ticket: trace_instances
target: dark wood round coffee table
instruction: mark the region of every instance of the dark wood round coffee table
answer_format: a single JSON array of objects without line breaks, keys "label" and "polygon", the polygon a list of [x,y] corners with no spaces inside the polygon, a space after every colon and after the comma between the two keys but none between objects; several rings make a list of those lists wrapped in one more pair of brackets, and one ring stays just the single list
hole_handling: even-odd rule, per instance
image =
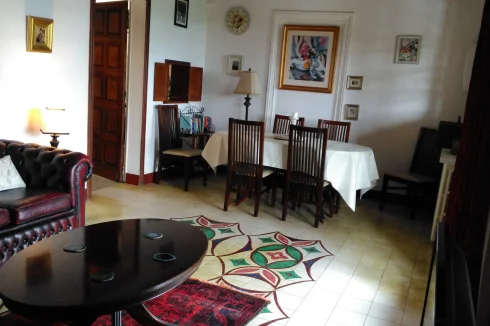
[{"label": "dark wood round coffee table", "polygon": [[133,219],[97,224],[72,230],[44,240],[24,250],[10,259],[0,270],[0,297],[11,311],[28,318],[50,321],[74,321],[82,325],[90,325],[102,314],[112,314],[113,325],[121,325],[121,310],[125,310],[136,320],[145,325],[169,325],[152,316],[142,303],[163,294],[185,281],[199,266],[207,250],[207,237],[197,228],[184,223],[154,219]]}]

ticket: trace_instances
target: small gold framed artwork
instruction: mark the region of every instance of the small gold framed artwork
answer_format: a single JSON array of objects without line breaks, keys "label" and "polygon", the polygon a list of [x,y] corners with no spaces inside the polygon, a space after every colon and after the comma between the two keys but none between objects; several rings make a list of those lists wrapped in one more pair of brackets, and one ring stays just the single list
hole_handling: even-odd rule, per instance
[{"label": "small gold framed artwork", "polygon": [[348,76],[347,81],[347,89],[350,90],[362,90],[363,86],[363,77],[361,76]]},{"label": "small gold framed artwork", "polygon": [[36,52],[51,53],[53,45],[53,20],[49,19],[31,16],[27,16],[27,52]]},{"label": "small gold framed artwork", "polygon": [[346,104],[345,106],[345,110],[344,119],[347,120],[353,120],[357,121],[359,116],[359,105],[350,104]]}]

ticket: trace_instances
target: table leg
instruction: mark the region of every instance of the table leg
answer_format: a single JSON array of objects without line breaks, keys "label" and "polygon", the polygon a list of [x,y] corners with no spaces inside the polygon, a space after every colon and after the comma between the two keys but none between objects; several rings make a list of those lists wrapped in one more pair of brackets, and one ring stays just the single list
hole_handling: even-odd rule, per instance
[{"label": "table leg", "polygon": [[118,312],[114,312],[111,314],[112,324],[114,326],[122,326],[122,312],[120,311],[116,311]]},{"label": "table leg", "polygon": [[151,326],[155,325],[172,326],[177,326],[177,325],[169,323],[164,322],[155,317],[151,312],[149,312],[143,304],[141,304],[127,309],[126,310],[136,321],[143,325],[147,325]]}]

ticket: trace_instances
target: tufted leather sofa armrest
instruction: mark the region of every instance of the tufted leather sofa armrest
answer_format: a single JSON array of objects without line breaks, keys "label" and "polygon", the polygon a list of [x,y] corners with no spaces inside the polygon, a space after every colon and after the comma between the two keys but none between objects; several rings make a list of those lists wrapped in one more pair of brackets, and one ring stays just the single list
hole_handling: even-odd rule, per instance
[{"label": "tufted leather sofa armrest", "polygon": [[85,226],[85,183],[92,174],[93,165],[90,159],[87,155],[81,153],[34,144],[26,144],[14,141],[4,140],[0,139],[0,158],[6,155],[10,155],[12,161],[28,188],[47,189],[61,191],[71,194],[72,204],[79,219],[78,226]]}]

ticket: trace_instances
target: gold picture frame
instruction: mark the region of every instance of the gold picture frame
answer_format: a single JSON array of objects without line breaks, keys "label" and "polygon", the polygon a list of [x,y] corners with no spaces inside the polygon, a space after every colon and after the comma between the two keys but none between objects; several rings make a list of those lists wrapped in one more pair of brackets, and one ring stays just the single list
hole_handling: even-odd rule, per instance
[{"label": "gold picture frame", "polygon": [[54,21],[50,19],[43,18],[31,16],[27,16],[27,52],[33,52],[52,53],[53,43],[53,25]]},{"label": "gold picture frame", "polygon": [[283,29],[283,39],[281,61],[279,80],[279,89],[313,92],[332,93],[333,91],[338,42],[340,27],[336,26],[317,26],[295,25],[285,25]]}]

